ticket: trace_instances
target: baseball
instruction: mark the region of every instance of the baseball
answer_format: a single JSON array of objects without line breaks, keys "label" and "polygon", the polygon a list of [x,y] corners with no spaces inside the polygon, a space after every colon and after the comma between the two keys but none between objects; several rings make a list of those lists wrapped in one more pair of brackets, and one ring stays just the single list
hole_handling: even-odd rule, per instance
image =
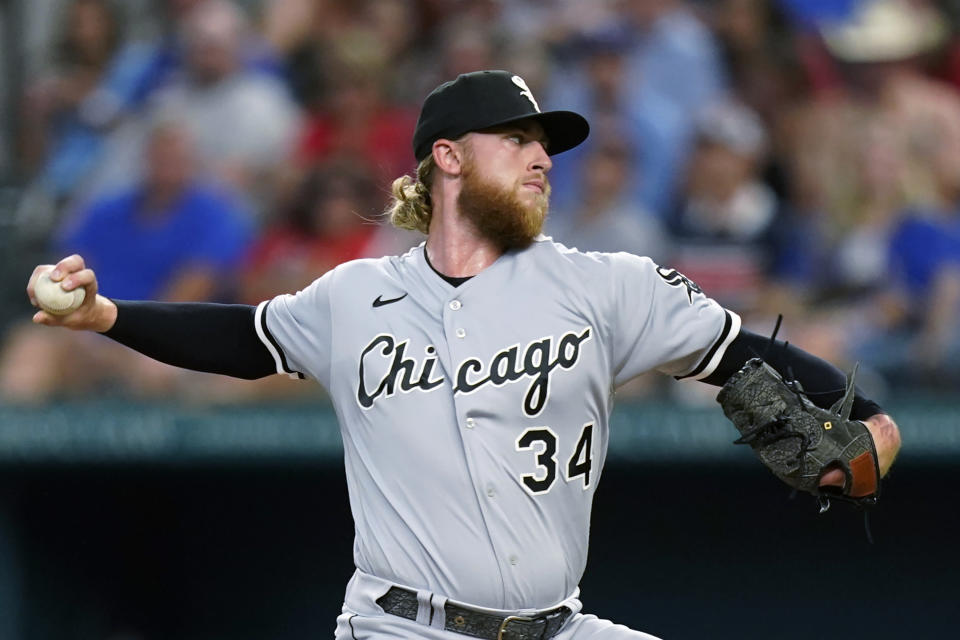
[{"label": "baseball", "polygon": [[67,292],[61,287],[61,283],[52,281],[48,273],[43,273],[37,280],[34,286],[34,293],[36,301],[43,310],[49,313],[60,316],[69,314],[81,306],[85,297],[85,290],[81,287]]}]

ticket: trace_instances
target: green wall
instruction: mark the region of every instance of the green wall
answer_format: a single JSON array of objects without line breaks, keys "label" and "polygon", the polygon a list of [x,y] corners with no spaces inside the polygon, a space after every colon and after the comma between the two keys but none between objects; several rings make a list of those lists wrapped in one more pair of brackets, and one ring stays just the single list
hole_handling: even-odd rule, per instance
[{"label": "green wall", "polygon": [[[330,638],[351,567],[352,529],[333,422],[326,407],[249,408],[226,410],[113,405],[0,410],[0,636],[3,640],[176,639],[182,640]],[[663,405],[620,406],[609,461],[596,496],[590,560],[581,590],[586,610],[668,639],[772,638],[782,640],[841,637],[883,639],[954,637],[957,623],[960,523],[954,490],[958,467],[950,405],[923,402],[895,411],[904,432],[904,452],[869,520],[876,543],[867,544],[862,514],[842,504],[819,516],[811,497],[789,498],[789,492],[742,448],[730,445],[734,429],[713,409],[684,410]],[[934,423],[945,433],[921,435]]]}]

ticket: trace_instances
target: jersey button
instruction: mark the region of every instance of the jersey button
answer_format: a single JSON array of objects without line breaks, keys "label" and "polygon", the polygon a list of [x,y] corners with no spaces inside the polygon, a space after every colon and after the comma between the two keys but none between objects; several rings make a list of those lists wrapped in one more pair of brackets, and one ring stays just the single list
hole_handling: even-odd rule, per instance
[{"label": "jersey button", "polygon": [[515,566],[519,563],[519,559],[516,555],[512,555],[509,557],[509,561],[512,566]]},{"label": "jersey button", "polygon": [[458,300],[454,300],[449,303],[450,310],[451,309],[455,311],[460,309],[462,305],[460,301]]},{"label": "jersey button", "polygon": [[489,486],[487,489],[486,494],[487,492],[488,497],[492,498],[496,496],[496,492],[493,486]]},{"label": "jersey button", "polygon": [[464,338],[466,335],[466,331],[462,328],[458,328],[455,333],[458,338]]},{"label": "jersey button", "polygon": [[472,418],[467,418],[465,422],[465,426],[470,429],[473,429],[475,426],[475,420]]}]

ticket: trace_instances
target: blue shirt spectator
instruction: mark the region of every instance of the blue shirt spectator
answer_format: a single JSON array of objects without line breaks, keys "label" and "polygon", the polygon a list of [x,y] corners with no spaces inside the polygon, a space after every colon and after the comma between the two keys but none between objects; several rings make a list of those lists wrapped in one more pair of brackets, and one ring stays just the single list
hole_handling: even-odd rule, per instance
[{"label": "blue shirt spectator", "polygon": [[123,299],[205,300],[222,294],[223,275],[243,258],[253,238],[254,226],[235,197],[217,186],[196,177],[190,136],[183,124],[168,122],[157,125],[150,135],[146,150],[146,174],[143,180],[131,188],[95,200],[68,225],[57,243],[59,254],[80,253],[97,272],[101,290],[107,295]]},{"label": "blue shirt spectator", "polygon": [[960,323],[960,220],[948,210],[908,211],[891,232],[888,247],[889,269],[889,286],[871,307],[881,310],[879,326],[870,331],[859,330],[850,340],[852,356],[877,371],[892,383],[905,386],[916,385],[954,389],[960,379]]},{"label": "blue shirt spectator", "polygon": [[897,284],[915,300],[926,298],[940,269],[949,264],[960,265],[960,219],[944,220],[914,213],[905,217],[892,234],[889,247],[890,270]]},{"label": "blue shirt spectator", "polygon": [[144,216],[143,211],[147,197],[143,188],[138,187],[94,203],[82,216],[81,220],[60,240],[60,254],[80,253],[96,271],[100,289],[106,295],[122,299],[154,299],[167,297],[170,285],[187,269],[200,269],[223,273],[240,261],[252,240],[252,228],[230,198],[210,187],[193,183],[158,216]]}]

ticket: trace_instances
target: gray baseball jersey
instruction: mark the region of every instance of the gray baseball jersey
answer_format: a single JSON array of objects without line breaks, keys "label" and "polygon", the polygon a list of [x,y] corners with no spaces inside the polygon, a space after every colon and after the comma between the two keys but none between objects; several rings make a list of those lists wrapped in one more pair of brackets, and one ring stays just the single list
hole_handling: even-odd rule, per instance
[{"label": "gray baseball jersey", "polygon": [[646,371],[657,370],[679,377],[701,378],[710,374],[739,330],[740,319],[714,302],[682,275],[632,254],[581,253],[540,237],[526,251],[510,252],[458,288],[445,281],[426,263],[423,244],[398,257],[354,261],[338,266],[295,295],[282,295],[258,305],[257,330],[277,362],[278,371],[313,378],[329,390],[341,427],[350,500],[355,523],[355,564],[366,573],[463,602],[498,609],[542,608],[566,599],[575,591],[586,563],[591,506],[608,448],[608,421],[616,386]]}]

